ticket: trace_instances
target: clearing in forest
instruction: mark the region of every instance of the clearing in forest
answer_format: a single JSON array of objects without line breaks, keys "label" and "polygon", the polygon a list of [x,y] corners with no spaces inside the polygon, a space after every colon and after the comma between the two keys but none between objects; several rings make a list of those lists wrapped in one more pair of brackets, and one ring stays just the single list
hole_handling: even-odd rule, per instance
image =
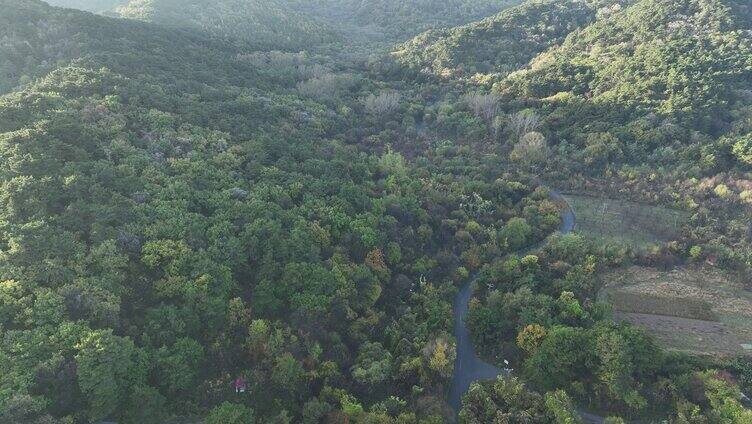
[{"label": "clearing in forest", "polygon": [[624,320],[644,328],[656,337],[661,344],[667,348],[701,354],[726,355],[752,354],[752,294],[741,280],[716,269],[707,269],[697,266],[683,267],[668,271],[636,266],[632,266],[615,270],[602,276],[604,287],[598,297],[613,304],[615,320]]},{"label": "clearing in forest", "polygon": [[680,235],[682,225],[687,221],[689,214],[683,211],[633,202],[606,198],[580,195],[564,195],[565,198],[575,212],[576,216],[576,232],[587,236],[627,245],[638,250],[652,245],[674,240]]}]

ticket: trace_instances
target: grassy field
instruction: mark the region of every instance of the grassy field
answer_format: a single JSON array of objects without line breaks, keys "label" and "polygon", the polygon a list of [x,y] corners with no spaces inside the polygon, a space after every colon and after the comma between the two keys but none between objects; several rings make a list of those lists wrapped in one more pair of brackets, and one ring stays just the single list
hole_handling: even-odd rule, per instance
[{"label": "grassy field", "polygon": [[614,199],[576,195],[564,195],[576,214],[576,231],[584,235],[628,245],[636,249],[646,248],[651,245],[673,240],[679,236],[683,224],[687,221],[689,214],[682,211]]},{"label": "grassy field", "polygon": [[694,267],[677,268],[671,271],[662,271],[650,268],[633,266],[612,271],[601,278],[604,285],[599,297],[613,305],[616,319],[622,319],[645,328],[654,335],[667,348],[704,354],[725,355],[752,354],[752,350],[745,349],[744,345],[752,344],[752,294],[740,281],[717,270]]}]

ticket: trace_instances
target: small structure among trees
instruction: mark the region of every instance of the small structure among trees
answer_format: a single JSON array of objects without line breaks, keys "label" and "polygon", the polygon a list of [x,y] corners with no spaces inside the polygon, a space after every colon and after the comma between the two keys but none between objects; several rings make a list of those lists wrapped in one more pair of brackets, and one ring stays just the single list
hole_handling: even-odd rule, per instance
[{"label": "small structure among trees", "polygon": [[247,389],[247,383],[246,379],[241,376],[238,376],[233,382],[233,386],[234,388],[236,393],[244,393]]}]

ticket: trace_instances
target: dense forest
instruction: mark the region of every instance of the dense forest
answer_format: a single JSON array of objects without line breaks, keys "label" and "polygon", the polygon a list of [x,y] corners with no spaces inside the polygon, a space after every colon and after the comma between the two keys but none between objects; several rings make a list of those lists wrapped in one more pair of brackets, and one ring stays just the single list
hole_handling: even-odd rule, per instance
[{"label": "dense forest", "polygon": [[[752,362],[748,353],[708,354],[669,346],[653,330],[630,321],[604,290],[625,267],[716,271],[740,283],[728,308],[744,303],[752,283],[752,8],[739,0],[360,1],[356,0],[125,0],[0,0],[0,424],[156,423],[500,423],[663,422],[680,424],[751,423]],[[676,228],[642,246],[588,234],[586,219],[575,233],[557,234],[569,205],[554,190],[623,200],[673,214]],[[473,383],[455,411],[446,398],[458,372],[457,321],[469,329],[474,349],[487,364],[506,369],[499,378]],[[719,321],[710,300],[689,302],[683,317]],[[466,319],[458,319],[453,300],[468,283],[473,290]]]},{"label": "dense forest", "polygon": [[312,48],[325,42],[332,42],[335,38],[335,32],[322,22],[317,21],[313,16],[296,11],[288,1],[282,0],[249,1],[245,0],[227,1],[187,0],[133,0],[115,9],[118,16],[126,18],[146,21],[168,26],[193,29],[229,41],[236,40],[254,45],[259,49],[283,48],[292,49]]},{"label": "dense forest", "polygon": [[93,12],[106,13],[114,11],[119,6],[125,4],[126,0],[50,0],[48,4],[55,6],[78,9]]},{"label": "dense forest", "polygon": [[395,42],[433,28],[460,25],[494,14],[509,6],[519,4],[522,0],[412,0],[408,2],[396,0],[376,0],[372,1],[348,0],[227,0],[220,1],[188,0],[53,0],[49,4],[101,13],[108,15],[159,23],[164,25],[197,29],[209,35],[224,37],[226,41],[240,40],[257,48],[272,49],[311,50],[331,45],[336,39],[335,34],[347,40],[341,40],[350,47],[358,42],[360,48],[368,48],[378,41]]}]

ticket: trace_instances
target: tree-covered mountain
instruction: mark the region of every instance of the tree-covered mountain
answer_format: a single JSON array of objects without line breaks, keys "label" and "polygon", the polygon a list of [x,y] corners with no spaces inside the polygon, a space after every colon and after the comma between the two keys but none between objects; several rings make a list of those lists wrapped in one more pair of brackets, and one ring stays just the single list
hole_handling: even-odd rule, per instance
[{"label": "tree-covered mountain", "polygon": [[[485,142],[505,145],[508,160],[571,189],[667,205],[691,212],[691,222],[683,230],[688,237],[708,250],[712,262],[748,278],[752,263],[750,156],[751,10],[746,3],[730,0],[639,0],[616,2],[590,2],[530,1],[478,22],[451,29],[429,31],[395,48],[390,56],[402,70],[401,76],[419,85],[432,104],[426,116],[439,128],[463,128],[473,116],[485,123]],[[527,383],[544,392],[563,388],[568,393],[598,393],[595,403],[625,417],[683,408],[688,404],[662,405],[660,390],[665,381],[658,377],[675,358],[664,357],[641,336],[587,323],[597,313],[570,299],[591,299],[602,282],[588,282],[587,256],[610,262],[609,254],[588,249],[612,248],[600,238],[594,246],[576,237],[562,237],[563,251],[553,242],[533,259],[554,267],[529,266],[528,258],[513,258],[486,269],[481,276],[468,321],[475,342],[490,358],[510,354],[508,345],[517,341]],[[514,415],[517,406],[546,423],[543,398],[515,398],[520,386],[499,383],[478,388],[467,398],[460,418],[470,422],[489,422],[500,409]],[[601,373],[615,350],[629,363],[615,381]],[[668,422],[716,421],[718,412],[682,411]],[[589,343],[605,343],[605,339],[624,341],[620,348],[584,349]],[[672,264],[671,246],[654,252]],[[750,417],[733,412],[729,422],[743,422]],[[664,266],[664,259],[653,257],[644,262]],[[690,376],[700,387],[708,375]],[[560,256],[577,245],[581,254]],[[647,371],[650,366],[663,363],[659,370]],[[648,356],[652,365],[638,365]],[[560,264],[567,270],[562,274],[555,268]]]},{"label": "tree-covered mountain", "polygon": [[[365,150],[349,140],[356,125],[364,138],[377,134],[404,105],[352,75],[333,73],[303,54],[261,53],[228,45],[192,32],[54,8],[35,0],[2,0],[3,48],[0,52],[6,94],[0,97],[0,412],[2,422],[84,423],[111,420],[127,423],[161,423],[177,417],[199,417],[213,423],[306,422],[360,420],[438,422],[450,415],[442,399],[453,366],[451,299],[455,285],[487,259],[504,256],[511,248],[498,241],[511,217],[529,223],[521,241],[541,239],[558,223],[557,209],[529,178],[501,168],[502,163],[444,143],[413,164],[385,145]],[[247,380],[246,394],[235,393],[232,382]]]},{"label": "tree-covered mountain", "polygon": [[669,113],[701,112],[713,117],[736,108],[750,82],[752,55],[749,49],[751,28],[749,7],[734,1],[708,0],[641,0],[637,1],[584,2],[531,1],[487,19],[458,28],[426,32],[407,43],[394,53],[398,61],[411,69],[449,78],[476,78],[497,83],[512,97],[546,98],[561,93],[571,93],[594,102],[616,103],[625,107]]},{"label": "tree-covered mountain", "polygon": [[297,4],[300,9],[322,17],[334,23],[346,23],[352,28],[360,27],[370,31],[373,36],[400,41],[429,29],[456,26],[492,15],[507,7],[519,4],[522,0],[375,0],[371,1],[353,0],[288,0]]},{"label": "tree-covered mountain", "polygon": [[628,110],[649,111],[695,120],[698,128],[722,131],[738,109],[748,104],[751,99],[745,93],[752,83],[752,28],[749,24],[749,15],[734,13],[735,2],[700,0],[669,1],[661,0],[642,0],[629,7],[611,7],[592,25],[570,36],[559,46],[534,60],[530,69],[516,75],[507,82],[514,95],[543,98],[566,92],[586,98],[595,103],[618,105]]},{"label": "tree-covered mountain", "polygon": [[50,0],[46,2],[54,6],[83,10],[98,13],[111,13],[118,7],[128,2],[128,0]]},{"label": "tree-covered mountain", "polygon": [[197,29],[222,38],[239,38],[263,48],[303,49],[326,43],[347,41],[401,41],[429,29],[456,26],[492,15],[507,7],[518,4],[522,0],[442,0],[413,0],[409,1],[383,0],[374,1],[346,0],[223,0],[214,1],[194,0],[185,1],[168,0],[52,0],[50,4],[91,11],[178,27]]},{"label": "tree-covered mountain", "polygon": [[[260,76],[257,68],[238,59],[238,55],[250,50],[237,48],[222,42],[204,37],[191,31],[167,29],[137,22],[107,18],[73,10],[52,8],[40,1],[25,1],[2,0],[3,14],[0,14],[0,35],[3,41],[0,45],[0,93],[32,81],[61,66],[74,64],[94,68],[105,66],[115,72],[157,80],[168,84],[195,83],[210,79],[234,84],[262,86],[268,83]],[[225,63],[220,67],[214,66],[215,62]]]},{"label": "tree-covered mountain", "polygon": [[538,54],[559,43],[574,30],[595,21],[598,9],[598,3],[575,0],[538,0],[524,3],[477,22],[458,27],[428,31],[401,45],[394,55],[399,63],[415,71],[443,77],[471,77],[476,74],[500,74],[504,76],[523,67]]},{"label": "tree-covered mountain", "polygon": [[[0,424],[47,424],[204,422],[208,424],[303,423],[437,424],[507,422],[580,423],[579,409],[648,422],[721,424],[750,422],[739,387],[752,389],[752,367],[746,358],[703,357],[661,349],[653,337],[636,327],[617,322],[598,296],[602,276],[623,264],[708,264],[746,276],[752,268],[752,232],[748,233],[752,120],[747,107],[749,6],[725,0],[533,1],[497,14],[512,2],[299,0],[132,1],[120,11],[135,19],[118,19],[52,6],[37,0],[0,0]],[[641,252],[577,234],[554,236],[565,207],[540,180],[576,190],[598,190],[682,209],[689,221],[674,239]],[[450,409],[446,397],[458,352],[453,301],[465,286],[473,292],[466,321],[476,350],[495,366],[510,358],[515,378],[472,385],[457,412]],[[477,23],[431,32],[401,46],[399,55],[380,55],[384,40],[401,40],[413,31],[464,23],[491,14]],[[100,11],[93,1],[63,4]],[[617,74],[609,57],[624,70]]]},{"label": "tree-covered mountain", "polygon": [[[714,143],[723,152],[715,155],[714,166],[734,165],[746,167],[746,145],[743,140],[735,143],[719,136],[734,128],[743,127],[747,109],[752,100],[748,93],[752,78],[750,7],[737,2],[720,0],[640,0],[625,2],[574,2],[532,1],[480,22],[449,30],[427,32],[404,45],[392,55],[406,70],[454,81],[489,87],[503,99],[524,100],[541,114],[556,138],[553,142],[579,143],[579,150],[606,155],[603,159],[579,158],[598,162],[621,160],[644,162],[662,148],[664,158],[677,158],[674,143],[695,146],[683,149],[682,154],[694,154]],[[676,123],[662,134],[652,133],[652,141],[638,142],[637,127],[648,125],[645,120],[666,120]],[[589,146],[584,139],[598,126],[600,132],[610,129],[616,145]],[[681,166],[692,164],[688,157],[683,157]]]},{"label": "tree-covered mountain", "polygon": [[311,15],[296,11],[287,0],[132,0],[125,4],[116,8],[116,14],[121,17],[146,21],[168,26],[193,29],[227,40],[238,39],[261,48],[301,49],[305,46],[310,47],[335,40],[335,32]]},{"label": "tree-covered mountain", "polygon": [[[679,167],[694,167],[693,174],[699,169],[715,172],[732,167],[748,170],[749,164],[745,159],[746,144],[741,137],[720,137],[730,131],[743,131],[752,99],[748,90],[752,82],[752,42],[749,10],[732,1],[710,0],[641,0],[628,7],[611,7],[593,24],[572,34],[561,44],[533,59],[525,69],[497,83],[498,92],[511,98],[539,99],[558,118],[567,116],[557,124],[562,139],[582,127],[586,121],[589,127],[611,128],[610,134],[616,137],[619,150],[605,155],[621,155],[631,162],[666,161],[678,158]],[[638,128],[648,126],[651,120],[660,122],[649,136],[640,135]],[[585,142],[584,148],[596,150]]]}]

